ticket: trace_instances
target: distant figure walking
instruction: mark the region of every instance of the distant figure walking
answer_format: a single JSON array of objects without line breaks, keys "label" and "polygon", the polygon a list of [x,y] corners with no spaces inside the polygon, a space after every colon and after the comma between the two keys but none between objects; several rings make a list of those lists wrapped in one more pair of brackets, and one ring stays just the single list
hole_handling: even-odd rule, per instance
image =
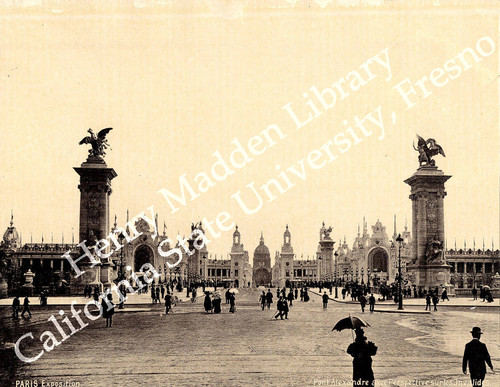
[{"label": "distant figure walking", "polygon": [[97,308],[99,304],[99,292],[98,287],[95,287],[94,290],[93,295],[93,299],[96,306]]},{"label": "distant figure walking", "polygon": [[40,294],[39,298],[40,300],[40,306],[47,306],[47,298],[48,298],[46,293],[44,292],[46,291],[42,291]]},{"label": "distant figure walking", "polygon": [[101,302],[102,311],[102,315],[106,320],[106,327],[111,327],[112,325],[112,316],[114,313],[114,305],[112,301],[112,296],[109,292],[109,294],[107,294],[107,301],[103,298]]},{"label": "distant figure walking", "polygon": [[473,300],[477,300],[477,289],[474,287],[472,290]]},{"label": "distant figure walking", "polygon": [[437,294],[433,294],[432,299],[432,300],[434,307],[434,311],[437,311],[437,305],[439,301],[439,298]]},{"label": "distant figure walking", "polygon": [[370,313],[373,313],[374,311],[374,309],[376,301],[375,296],[374,298],[373,292],[369,298],[369,305]]},{"label": "distant figure walking", "polygon": [[446,288],[445,288],[442,293],[441,300],[444,302],[446,300],[450,301],[448,296]]},{"label": "distant figure walking", "polygon": [[219,295],[217,294],[215,294],[213,299],[212,301],[213,311],[216,315],[217,314],[221,313],[221,299]]},{"label": "distant figure walking", "polygon": [[280,297],[277,302],[277,312],[274,316],[274,317],[276,320],[279,316],[282,320],[283,319],[282,306],[282,301],[281,297]]},{"label": "distant figure walking", "polygon": [[209,312],[212,312],[212,302],[208,290],[206,293],[205,291],[204,308],[207,313]]},{"label": "distant figure walking", "polygon": [[328,297],[326,290],[322,296],[323,305],[323,309],[326,309],[328,304],[329,296]]},{"label": "distant figure walking", "polygon": [[236,310],[235,305],[235,295],[232,291],[229,296],[229,301],[230,307],[229,311],[232,313],[235,313]]},{"label": "distant figure walking", "polygon": [[267,307],[269,311],[271,305],[273,302],[273,295],[270,290],[269,288],[268,291],[266,295]]},{"label": "distant figure walking", "polygon": [[288,305],[286,299],[282,298],[284,297],[279,297],[277,304],[277,312],[274,317],[275,317],[276,320],[279,316],[283,321],[283,317],[284,315],[286,320],[287,319],[288,311]]},{"label": "distant figure walking", "polygon": [[19,296],[16,295],[13,300],[12,305],[12,311],[13,309],[12,317],[15,319],[19,319],[19,313],[20,303]]},{"label": "distant figure walking", "polygon": [[168,314],[170,310],[171,312],[172,306],[172,299],[170,293],[168,292],[165,296],[164,301],[165,299],[165,314]]},{"label": "distant figure walking", "polygon": [[465,347],[462,364],[463,373],[466,374],[468,364],[471,381],[473,387],[478,387],[482,386],[486,373],[486,363],[493,372],[493,367],[489,353],[485,344],[480,342],[480,340],[482,333],[480,327],[473,327],[471,333],[473,338]]},{"label": "distant figure walking", "polygon": [[283,314],[286,320],[287,318],[288,320],[289,305],[288,307],[287,299],[285,298],[283,298],[282,304],[282,308]]},{"label": "distant figure walking", "polygon": [[426,309],[424,310],[428,311],[427,310],[431,311],[431,295],[429,294],[427,294],[426,299]]},{"label": "distant figure walking", "polygon": [[362,312],[363,314],[364,312],[364,311],[367,301],[364,295],[362,294],[360,294],[358,298],[361,306]]},{"label": "distant figure walking", "polygon": [[294,297],[293,292],[291,289],[289,293],[288,294],[288,298],[287,296],[289,303],[290,308],[292,305],[293,307],[293,301]]},{"label": "distant figure walking", "polygon": [[309,298],[307,287],[304,291],[304,302],[308,302],[310,300],[310,296]]},{"label": "distant figure walking", "polygon": [[24,317],[24,314],[27,312],[31,318],[32,314],[29,307],[30,302],[28,297],[26,296],[24,299],[23,306],[23,310],[21,314],[21,317]]},{"label": "distant figure walking", "polygon": [[151,296],[152,304],[155,304],[157,302],[156,297],[156,295],[154,285],[152,285],[151,290]]},{"label": "distant figure walking", "polygon": [[157,302],[161,305],[160,292],[160,288],[159,284],[156,288],[155,292],[155,296],[156,298],[155,303]]},{"label": "distant figure walking", "polygon": [[295,288],[294,293],[294,299],[297,299],[298,297],[298,288]]},{"label": "distant figure walking", "polygon": [[264,310],[266,305],[266,295],[265,291],[262,291],[262,293],[259,299],[259,302],[260,300],[262,310]]},{"label": "distant figure walking", "polygon": [[374,376],[372,368],[372,357],[377,353],[377,347],[371,342],[367,342],[367,338],[364,336],[364,332],[362,328],[355,329],[356,337],[355,341],[348,346],[347,351],[353,358],[353,386],[374,386]]}]

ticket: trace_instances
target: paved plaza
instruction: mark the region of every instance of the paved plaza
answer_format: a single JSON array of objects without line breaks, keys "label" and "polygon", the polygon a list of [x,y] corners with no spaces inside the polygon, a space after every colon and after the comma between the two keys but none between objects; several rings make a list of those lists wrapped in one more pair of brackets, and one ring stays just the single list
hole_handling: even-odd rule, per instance
[{"label": "paved plaza", "polygon": [[[127,305],[124,311],[115,314],[112,328],[105,328],[104,319],[98,319],[31,364],[20,362],[8,344],[14,342],[24,334],[31,331],[35,338],[23,349],[27,355],[33,356],[43,348],[38,339],[43,330],[56,330],[47,319],[61,309],[70,315],[69,306],[53,307],[42,310],[35,306],[31,320],[12,321],[9,308],[1,307],[2,341],[6,343],[2,351],[1,379],[5,385],[15,385],[16,380],[33,380],[49,382],[80,382],[80,386],[135,385],[139,384],[188,386],[209,385],[236,386],[249,385],[296,386],[319,385],[334,385],[350,380],[352,373],[352,359],[345,350],[352,341],[351,331],[331,332],[333,325],[340,319],[349,315],[362,316],[359,305],[331,301],[327,309],[323,310],[320,297],[313,295],[309,303],[295,302],[289,314],[289,320],[270,320],[275,309],[262,311],[258,304],[259,291],[243,289],[237,296],[237,313],[228,313],[229,306],[224,304],[222,314],[205,314],[201,298],[195,303],[181,302],[171,315],[165,315],[163,306],[143,304]],[[377,384],[390,386],[419,385],[469,385],[469,376],[461,373],[461,359],[465,343],[469,341],[472,326],[480,326],[484,332],[482,339],[487,345],[495,368],[500,369],[500,351],[498,301],[494,307],[471,307],[456,305],[428,314],[406,313],[365,313],[362,317],[372,326],[365,329],[365,335],[379,347],[372,361]],[[488,373],[485,386],[500,386],[500,374]],[[394,310],[395,306],[386,305]]]}]

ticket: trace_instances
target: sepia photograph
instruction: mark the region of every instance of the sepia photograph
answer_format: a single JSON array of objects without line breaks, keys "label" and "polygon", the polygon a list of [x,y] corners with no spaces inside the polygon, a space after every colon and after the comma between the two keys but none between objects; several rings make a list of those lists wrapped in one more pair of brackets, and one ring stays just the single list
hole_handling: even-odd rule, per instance
[{"label": "sepia photograph", "polygon": [[500,385],[500,134],[499,130],[500,10],[498,2],[465,0],[87,0],[0,0],[0,386],[31,387],[143,386],[281,386],[492,387]]}]

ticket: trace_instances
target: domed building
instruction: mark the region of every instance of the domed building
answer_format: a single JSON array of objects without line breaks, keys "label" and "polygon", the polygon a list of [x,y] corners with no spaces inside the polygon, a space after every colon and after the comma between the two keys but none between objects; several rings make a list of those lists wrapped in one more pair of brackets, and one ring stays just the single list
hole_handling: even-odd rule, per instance
[{"label": "domed building", "polygon": [[270,253],[268,247],[264,243],[264,239],[262,233],[261,234],[260,243],[257,247],[254,252],[253,263],[253,280],[254,286],[269,286],[272,280],[271,263]]},{"label": "domed building", "polygon": [[0,245],[4,248],[7,248],[14,249],[18,247],[20,243],[20,241],[18,233],[16,229],[13,225],[13,215],[11,215],[10,227],[7,227]]}]

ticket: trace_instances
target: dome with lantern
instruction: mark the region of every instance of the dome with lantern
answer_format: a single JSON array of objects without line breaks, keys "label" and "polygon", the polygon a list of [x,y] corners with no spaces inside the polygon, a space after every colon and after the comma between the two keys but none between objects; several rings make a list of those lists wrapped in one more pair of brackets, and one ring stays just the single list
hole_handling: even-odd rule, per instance
[{"label": "dome with lantern", "polygon": [[264,243],[264,239],[262,233],[261,234],[260,243],[256,248],[254,252],[254,257],[255,255],[262,256],[270,256],[270,253],[268,248]]},{"label": "dome with lantern", "polygon": [[10,225],[5,232],[3,236],[2,243],[4,246],[12,248],[17,248],[19,245],[19,235],[16,229],[13,224],[13,217],[11,214],[11,218]]}]

